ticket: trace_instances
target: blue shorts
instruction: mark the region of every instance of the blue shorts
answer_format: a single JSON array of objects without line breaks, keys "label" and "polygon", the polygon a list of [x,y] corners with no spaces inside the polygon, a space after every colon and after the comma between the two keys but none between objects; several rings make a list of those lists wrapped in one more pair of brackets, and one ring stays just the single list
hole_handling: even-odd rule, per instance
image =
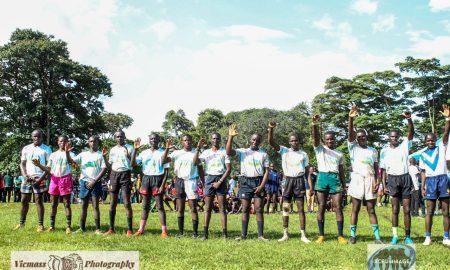
[{"label": "blue shorts", "polygon": [[445,175],[440,175],[426,178],[426,195],[425,199],[432,200],[433,200],[450,197],[450,182],[447,175],[443,174]]},{"label": "blue shorts", "polygon": [[88,189],[86,185],[87,185],[88,181],[84,179],[80,179],[79,183],[80,183],[79,195],[80,199],[90,198],[92,196],[97,197],[101,197],[102,193],[102,183],[100,182],[95,183],[93,188],[92,189]]},{"label": "blue shorts", "polygon": [[225,196],[227,193],[227,185],[226,181],[222,182],[222,183],[216,190],[213,186],[213,184],[219,181],[222,177],[222,175],[207,175],[205,181],[204,195],[207,196],[211,196],[215,195],[220,196]]}]

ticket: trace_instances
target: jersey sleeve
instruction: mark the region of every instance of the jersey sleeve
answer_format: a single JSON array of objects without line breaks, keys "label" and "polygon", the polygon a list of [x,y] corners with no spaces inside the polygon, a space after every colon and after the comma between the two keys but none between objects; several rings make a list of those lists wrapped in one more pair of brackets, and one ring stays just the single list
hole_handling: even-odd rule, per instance
[{"label": "jersey sleeve", "polygon": [[288,148],[284,146],[281,146],[280,144],[280,148],[278,152],[281,156],[282,155],[288,152]]},{"label": "jersey sleeve", "polygon": [[263,158],[263,166],[266,168],[268,168],[270,164],[270,162],[269,157],[267,153],[264,153]]},{"label": "jersey sleeve", "polygon": [[304,156],[303,165],[305,169],[307,166],[309,166],[309,158],[307,153],[305,152],[304,151]]},{"label": "jersey sleeve", "polygon": [[47,167],[51,167],[53,162],[53,155],[52,154],[48,157],[47,162]]},{"label": "jersey sleeve", "polygon": [[27,159],[27,147],[24,147],[21,152],[21,161],[26,161]]},{"label": "jersey sleeve", "polygon": [[80,164],[82,159],[82,153],[79,154],[74,157],[72,157],[72,159],[75,163]]},{"label": "jersey sleeve", "polygon": [[224,160],[225,164],[230,164],[231,162],[230,157],[225,153],[224,152],[225,157]]},{"label": "jersey sleeve", "polygon": [[107,168],[105,161],[103,156],[101,154],[100,162],[100,166],[102,169]]},{"label": "jersey sleeve", "polygon": [[382,149],[380,153],[379,168],[381,168],[385,169],[386,168],[385,165],[385,149]]},{"label": "jersey sleeve", "polygon": [[322,153],[324,150],[324,148],[322,144],[318,145],[320,146],[314,147],[314,152],[317,154]]},{"label": "jersey sleeve", "polygon": [[143,153],[141,153],[136,157],[135,161],[137,165],[141,165],[143,160]]},{"label": "jersey sleeve", "polygon": [[235,150],[237,154],[239,160],[241,160],[243,155],[245,154],[245,149],[241,148],[239,148]]},{"label": "jersey sleeve", "polygon": [[201,162],[205,162],[205,160],[207,156],[207,150],[203,151],[199,156],[199,158]]}]

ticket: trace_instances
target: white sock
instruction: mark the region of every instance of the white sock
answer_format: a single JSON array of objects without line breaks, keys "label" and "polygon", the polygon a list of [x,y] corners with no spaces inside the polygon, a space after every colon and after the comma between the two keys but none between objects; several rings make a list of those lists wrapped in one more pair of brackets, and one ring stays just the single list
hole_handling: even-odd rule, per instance
[{"label": "white sock", "polygon": [[301,234],[301,238],[306,238],[306,235],[305,230],[300,230]]}]

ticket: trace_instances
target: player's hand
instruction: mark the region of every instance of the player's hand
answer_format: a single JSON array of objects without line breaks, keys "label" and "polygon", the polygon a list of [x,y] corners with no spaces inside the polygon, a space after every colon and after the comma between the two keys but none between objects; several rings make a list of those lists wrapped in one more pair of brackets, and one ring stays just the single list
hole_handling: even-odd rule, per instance
[{"label": "player's hand", "polygon": [[238,135],[237,129],[236,128],[236,124],[232,124],[229,128],[229,130],[228,134],[230,137],[234,137]]},{"label": "player's hand", "polygon": [[405,112],[401,115],[406,119],[411,119],[411,112]]},{"label": "player's hand", "polygon": [[165,188],[163,184],[162,186],[160,186],[158,190],[158,194],[164,194],[165,190]]},{"label": "player's hand", "polygon": [[216,188],[216,190],[220,187],[221,183],[217,182],[214,182],[216,183],[212,183],[214,184],[212,185],[215,190]]},{"label": "player's hand", "polygon": [[258,186],[255,190],[256,195],[257,194],[260,194],[263,189],[263,187],[262,186]]},{"label": "player's hand", "polygon": [[166,141],[165,147],[167,148],[165,149],[170,149],[174,148],[172,139],[170,138],[169,137]]},{"label": "player's hand", "polygon": [[311,186],[309,189],[310,193],[310,195],[313,195],[314,194],[314,190]]},{"label": "player's hand", "polygon": [[203,137],[201,138],[200,139],[197,145],[197,149],[201,149],[206,143],[205,137],[204,139]]},{"label": "player's hand", "polygon": [[40,165],[40,163],[39,159],[33,159],[32,161],[33,165],[38,166]]},{"label": "player's hand", "polygon": [[91,188],[92,190],[95,184],[95,180],[93,179],[89,180],[86,184],[86,187],[91,190]]},{"label": "player's hand", "polygon": [[389,194],[389,190],[388,187],[384,187],[383,191],[385,195],[386,194]]},{"label": "player's hand", "polygon": [[135,150],[138,150],[141,146],[141,139],[138,137],[134,142],[134,146]]},{"label": "player's hand", "polygon": [[442,105],[443,111],[441,111],[441,113],[444,117],[448,118],[446,117],[450,117],[450,107],[446,104],[444,104]]},{"label": "player's hand", "polygon": [[426,187],[425,186],[421,189],[422,193],[422,195],[425,199],[426,195]]},{"label": "player's hand", "polygon": [[268,125],[269,129],[272,129],[276,127],[276,122],[274,121],[270,121]]},{"label": "player's hand", "polygon": [[64,146],[64,148],[65,152],[69,152],[73,150],[73,147],[72,147],[70,142],[67,142]]},{"label": "player's hand", "polygon": [[318,123],[320,120],[320,115],[316,114],[312,117],[313,124],[314,123]]},{"label": "player's hand", "polygon": [[372,193],[376,194],[378,190],[379,186],[379,182],[374,182],[373,185]]},{"label": "player's hand", "polygon": [[107,149],[108,148],[104,147],[102,149],[102,155],[105,156],[107,155]]},{"label": "player's hand", "polygon": [[359,115],[358,108],[355,104],[353,104],[349,112],[349,116],[350,118],[354,118]]}]

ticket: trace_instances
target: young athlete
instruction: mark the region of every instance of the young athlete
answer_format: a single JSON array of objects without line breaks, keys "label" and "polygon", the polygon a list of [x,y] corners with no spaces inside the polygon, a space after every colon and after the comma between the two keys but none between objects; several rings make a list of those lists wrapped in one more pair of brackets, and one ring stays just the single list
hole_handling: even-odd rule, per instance
[{"label": "young athlete", "polygon": [[114,135],[117,145],[110,149],[109,158],[103,157],[108,168],[111,168],[110,179],[110,195],[109,228],[105,235],[115,234],[115,221],[116,209],[118,201],[119,191],[121,190],[123,203],[127,213],[127,229],[126,236],[133,236],[132,221],[133,213],[131,205],[131,164],[135,161],[132,159],[136,156],[133,154],[134,150],[133,146],[125,143],[125,134],[122,130],[118,130]]},{"label": "young athlete", "polygon": [[355,132],[353,123],[358,113],[358,108],[354,105],[349,112],[349,117],[348,130],[349,134],[348,141],[348,148],[352,167],[351,180],[348,189],[348,193],[352,198],[352,207],[349,244],[356,244],[356,236],[358,217],[363,199],[365,200],[368,214],[375,240],[375,243],[381,244],[379,229],[375,208],[378,188],[380,181],[377,177],[378,167],[378,154],[375,149],[367,145],[367,134],[365,130],[358,130]]},{"label": "young athlete", "polygon": [[244,240],[247,236],[249,217],[252,198],[254,201],[254,209],[256,213],[257,226],[258,230],[258,239],[264,241],[268,241],[268,239],[264,238],[264,217],[263,213],[264,207],[264,188],[268,178],[269,159],[266,152],[259,148],[261,141],[261,135],[257,134],[253,134],[250,139],[250,148],[240,148],[235,150],[232,148],[233,138],[238,135],[235,123],[229,129],[228,140],[226,146],[226,153],[230,156],[235,156],[237,153],[240,164],[240,169],[242,175],[240,179],[240,187],[238,192],[238,196],[241,200],[242,206],[242,227],[241,236],[235,239],[238,240]]},{"label": "young athlete", "polygon": [[272,163],[270,164],[269,165],[269,171],[267,184],[265,186],[266,194],[267,192],[266,198],[267,202],[266,209],[266,214],[273,213],[277,211],[278,203],[278,194],[280,187],[281,178],[282,178],[280,173],[274,168],[274,164]]},{"label": "young athlete", "polygon": [[[305,230],[306,222],[304,209],[305,193],[305,174],[309,167],[309,159],[307,154],[300,147],[299,136],[295,133],[289,134],[289,142],[290,148],[277,144],[273,138],[273,130],[276,126],[276,122],[270,122],[268,129],[268,140],[271,147],[281,155],[282,161],[282,166],[285,179],[282,197],[283,197],[282,209],[283,231],[283,237],[277,241],[286,241],[289,237],[288,233],[289,215],[291,203],[293,198],[297,203],[297,205],[300,222],[301,242],[310,243],[310,241],[306,236]],[[308,184],[312,187],[312,182]]]},{"label": "young athlete", "polygon": [[408,122],[408,135],[400,144],[400,131],[396,130],[392,130],[389,134],[389,145],[381,150],[380,157],[380,168],[382,168],[382,175],[383,185],[386,191],[392,199],[392,230],[393,236],[390,244],[398,244],[398,217],[400,210],[400,201],[402,201],[404,218],[405,234],[404,244],[413,244],[413,241],[410,236],[411,219],[410,212],[410,200],[413,187],[413,183],[408,171],[409,161],[409,152],[414,134],[414,126],[411,117],[411,113],[405,112],[403,116]]},{"label": "young athlete", "polygon": [[[199,178],[198,166],[194,162],[194,157],[197,150],[192,148],[192,136],[186,134],[181,137],[183,149],[172,152],[167,159],[168,162],[173,161],[174,170],[176,177],[175,182],[176,196],[175,194],[178,214],[178,236],[180,237],[184,235],[184,212],[186,199],[188,199],[192,219],[193,231],[193,237],[198,238],[198,228],[199,220],[198,222],[197,200],[198,198],[197,189]],[[171,147],[170,143],[167,147]]]},{"label": "young athlete", "polygon": [[[342,193],[345,188],[343,162],[343,154],[339,151],[335,149],[335,134],[331,131],[327,131],[324,135],[325,144],[322,145],[321,143],[318,125],[320,119],[320,115],[314,115],[313,119],[312,128],[313,145],[316,156],[318,168],[318,175],[315,190],[317,191],[317,195],[319,207],[318,208],[317,219],[319,231],[319,236],[315,243],[323,243],[325,239],[324,234],[324,223],[326,203],[328,195],[330,194],[334,205],[333,209],[335,209],[338,232],[338,242],[341,244],[346,244],[347,242],[343,235],[343,229],[344,219],[342,211]],[[309,189],[313,189],[311,185]]]},{"label": "young athlete", "polygon": [[38,226],[37,231],[40,232],[44,231],[43,221],[44,217],[43,192],[45,191],[45,180],[47,176],[47,172],[34,164],[33,160],[37,160],[41,166],[45,166],[51,153],[51,148],[42,143],[43,137],[42,131],[38,130],[34,130],[31,134],[32,140],[33,142],[22,149],[20,168],[22,177],[23,177],[20,189],[21,195],[21,206],[20,223],[15,228],[16,230],[24,227],[32,195],[32,191],[35,195],[35,203],[37,208],[38,220]]},{"label": "young athlete", "polygon": [[422,170],[422,193],[427,201],[427,212],[425,222],[425,240],[422,245],[431,245],[431,232],[434,213],[437,199],[440,199],[443,218],[443,225],[444,229],[443,244],[448,246],[450,245],[449,232],[449,222],[450,182],[447,175],[447,169],[445,157],[448,143],[450,128],[450,109],[448,105],[443,105],[443,112],[441,112],[445,118],[445,126],[442,141],[439,145],[436,145],[436,135],[433,133],[428,133],[425,137],[425,142],[427,149],[421,153],[420,157],[419,166]]},{"label": "young athlete", "polygon": [[107,168],[103,156],[106,155],[106,148],[99,152],[99,138],[96,136],[90,136],[88,142],[89,150],[83,152],[72,158],[70,154],[69,155],[71,149],[68,143],[65,148],[68,160],[72,163],[76,164],[76,166],[80,167],[81,173],[79,181],[79,197],[81,201],[80,227],[79,232],[86,233],[86,223],[87,211],[89,204],[89,200],[92,199],[92,204],[94,211],[94,217],[96,229],[95,234],[101,234],[100,221],[99,200],[102,194],[102,177],[106,174]]},{"label": "young athlete", "polygon": [[[151,197],[154,197],[156,202],[156,207],[158,211],[162,232],[160,237],[165,238],[168,236],[166,224],[166,215],[163,200],[165,192],[165,186],[168,173],[169,163],[163,163],[167,158],[170,147],[171,141],[168,140],[165,149],[159,147],[160,137],[157,133],[152,133],[149,137],[149,142],[150,148],[141,152],[135,160],[133,166],[142,165],[142,171],[144,175],[141,184],[139,191],[143,197],[141,218],[139,230],[135,233],[135,237],[144,234],[150,208]],[[135,153],[140,149],[140,143],[139,139],[135,145]]]},{"label": "young athlete", "polygon": [[230,175],[231,171],[230,159],[225,150],[221,145],[221,137],[219,133],[213,133],[211,136],[211,148],[206,150],[199,154],[201,148],[205,145],[205,141],[203,138],[198,142],[197,149],[194,159],[194,164],[199,164],[199,160],[205,164],[205,174],[206,172],[204,193],[205,197],[205,203],[206,207],[204,219],[205,220],[204,231],[202,240],[208,239],[208,232],[212,209],[214,200],[216,195],[218,201],[219,211],[221,215],[222,235],[223,238],[227,238],[227,214],[225,206],[226,201],[227,187],[226,179]]}]

